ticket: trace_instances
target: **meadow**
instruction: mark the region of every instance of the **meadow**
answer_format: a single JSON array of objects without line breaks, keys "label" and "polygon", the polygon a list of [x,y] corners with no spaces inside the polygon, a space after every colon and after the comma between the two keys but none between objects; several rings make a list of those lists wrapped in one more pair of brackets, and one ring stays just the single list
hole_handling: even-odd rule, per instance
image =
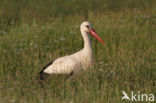
[{"label": "meadow", "polygon": [[[0,76],[0,103],[121,103],[123,102],[128,103],[131,101],[121,101],[123,90],[130,95],[131,91],[149,94],[151,93],[156,95],[156,0],[117,0],[98,0],[85,0],[81,1],[71,0],[66,1],[60,0],[16,0],[12,1],[8,0],[0,0]],[[90,37],[92,41],[93,51],[93,62],[94,66],[83,72],[65,81],[64,82],[65,75],[55,75],[51,76],[47,79],[45,84],[42,85],[38,83],[38,74],[47,63],[61,56],[68,55],[73,53],[83,48],[83,41],[79,27],[82,22],[87,20],[91,22],[98,34],[104,41],[106,43],[105,47],[91,36]]]}]

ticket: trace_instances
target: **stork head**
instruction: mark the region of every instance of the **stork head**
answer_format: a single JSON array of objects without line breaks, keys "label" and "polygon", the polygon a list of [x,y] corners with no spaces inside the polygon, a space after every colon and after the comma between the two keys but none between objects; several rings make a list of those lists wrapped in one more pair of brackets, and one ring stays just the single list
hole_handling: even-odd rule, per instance
[{"label": "stork head", "polygon": [[88,33],[89,33],[90,29],[92,28],[91,24],[87,21],[84,21],[81,25],[80,27],[82,31],[84,31]]},{"label": "stork head", "polygon": [[97,34],[90,23],[88,21],[84,21],[80,26],[81,31],[86,32],[88,34],[89,33],[93,36],[100,42],[103,44],[104,44],[104,42]]}]

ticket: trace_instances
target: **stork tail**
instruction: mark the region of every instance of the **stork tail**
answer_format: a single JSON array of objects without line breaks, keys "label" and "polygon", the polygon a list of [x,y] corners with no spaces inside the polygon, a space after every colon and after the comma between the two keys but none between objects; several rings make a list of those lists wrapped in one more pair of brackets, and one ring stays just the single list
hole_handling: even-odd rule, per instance
[{"label": "stork tail", "polygon": [[52,64],[53,64],[53,61],[49,63],[40,71],[38,78],[39,82],[44,80],[44,79],[48,77],[49,74],[44,72],[44,70]]}]

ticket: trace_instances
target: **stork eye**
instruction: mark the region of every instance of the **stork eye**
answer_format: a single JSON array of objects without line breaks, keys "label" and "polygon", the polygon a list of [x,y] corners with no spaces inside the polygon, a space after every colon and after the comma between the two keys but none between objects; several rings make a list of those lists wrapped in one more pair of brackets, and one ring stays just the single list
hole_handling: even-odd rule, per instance
[{"label": "stork eye", "polygon": [[88,25],[85,27],[89,28],[89,25]]}]

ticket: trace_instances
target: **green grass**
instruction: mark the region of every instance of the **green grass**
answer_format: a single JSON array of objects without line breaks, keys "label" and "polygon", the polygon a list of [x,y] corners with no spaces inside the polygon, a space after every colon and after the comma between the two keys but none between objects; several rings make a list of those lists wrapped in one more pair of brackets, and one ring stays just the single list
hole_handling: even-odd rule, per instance
[{"label": "green grass", "polygon": [[[0,13],[1,20],[0,27],[0,103],[121,103],[122,93],[122,89],[129,93],[132,91],[144,93],[152,93],[156,95],[156,40],[156,10],[153,6],[155,2],[154,0],[134,2],[133,5],[129,2],[132,0],[126,0],[122,4],[121,0],[116,4],[112,2],[106,3],[107,9],[100,6],[105,2],[101,1],[94,5],[94,2],[90,2],[87,7],[81,7],[82,2],[71,0],[71,3],[65,2],[64,5],[59,3],[61,0],[54,2],[53,6],[58,5],[50,10],[52,2],[50,1],[44,2],[41,0],[37,3],[40,8],[33,7],[36,1],[30,2],[30,0],[16,3],[10,2],[8,0],[1,2]],[[65,81],[64,80],[65,75],[54,75],[47,79],[47,84],[43,85],[38,84],[37,76],[42,67],[52,60],[62,56],[71,54],[79,50],[83,47],[83,41],[79,29],[79,25],[85,20],[90,21],[97,32],[107,45],[105,47],[92,37],[91,37],[93,44],[94,66],[86,71]],[[63,13],[63,9],[58,8],[62,6],[66,13]],[[83,1],[85,6],[89,1]],[[113,10],[110,5],[115,5]],[[17,8],[21,8],[19,13]],[[7,8],[6,5],[12,5]],[[43,8],[48,4],[47,8]],[[73,6],[73,9],[68,8]],[[144,6],[140,5],[138,4],[144,4]],[[5,9],[7,12],[3,13]],[[17,7],[14,9],[11,7]],[[13,13],[10,11],[16,11]],[[23,4],[26,2],[27,5]]]}]

